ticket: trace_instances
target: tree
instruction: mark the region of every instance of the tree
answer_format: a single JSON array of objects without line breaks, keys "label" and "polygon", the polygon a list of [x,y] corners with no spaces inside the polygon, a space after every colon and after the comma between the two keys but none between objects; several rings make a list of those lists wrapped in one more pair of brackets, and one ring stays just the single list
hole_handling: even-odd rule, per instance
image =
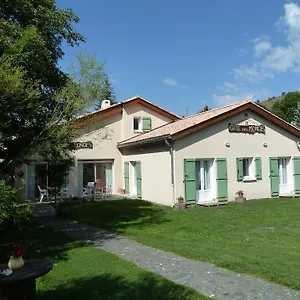
[{"label": "tree", "polygon": [[297,107],[294,113],[294,117],[292,123],[292,124],[300,129],[300,102],[298,102],[297,105]]},{"label": "tree", "polygon": [[[66,43],[70,46],[74,46],[83,41],[84,37],[75,31],[72,24],[79,22],[79,18],[70,10],[57,9],[54,0],[2,0],[0,4],[0,138],[0,172],[10,175],[13,180],[14,168],[25,162],[34,154],[40,154],[48,162],[57,165],[72,160],[73,140],[76,133],[74,127],[75,117],[93,104],[91,100],[99,92],[98,87],[95,83],[96,79],[92,76],[93,64],[78,69],[76,80],[68,74],[63,72],[58,65],[58,61],[63,58],[62,44]],[[89,62],[89,57],[85,57],[86,61]],[[92,78],[92,82],[87,81]]]},{"label": "tree", "polygon": [[286,94],[286,95],[282,100],[275,103],[272,108],[272,112],[281,118],[290,123],[293,121],[295,111],[296,111],[298,103],[300,100],[300,92],[290,92]]},{"label": "tree", "polygon": [[203,108],[203,109],[200,110],[199,113],[204,112],[211,110],[208,106],[209,105],[205,105]]},{"label": "tree", "polygon": [[84,89],[85,97],[86,101],[92,106],[90,108],[96,109],[101,108],[101,104],[103,100],[110,100],[112,104],[115,103],[115,94],[112,86],[109,80],[108,74],[104,71],[105,63],[106,62],[98,61],[95,55],[89,54],[85,49],[76,54],[76,61],[72,64],[71,68],[70,73],[71,78],[80,86]]}]

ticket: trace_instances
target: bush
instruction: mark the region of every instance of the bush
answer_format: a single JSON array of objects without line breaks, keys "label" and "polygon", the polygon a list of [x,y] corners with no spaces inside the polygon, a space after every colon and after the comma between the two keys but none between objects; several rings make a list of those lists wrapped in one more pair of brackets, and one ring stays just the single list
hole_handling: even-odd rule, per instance
[{"label": "bush", "polygon": [[20,228],[25,221],[28,220],[31,215],[31,210],[29,206],[22,203],[21,199],[17,196],[17,189],[10,186],[6,184],[4,180],[0,180],[0,225],[6,229],[15,228]]}]

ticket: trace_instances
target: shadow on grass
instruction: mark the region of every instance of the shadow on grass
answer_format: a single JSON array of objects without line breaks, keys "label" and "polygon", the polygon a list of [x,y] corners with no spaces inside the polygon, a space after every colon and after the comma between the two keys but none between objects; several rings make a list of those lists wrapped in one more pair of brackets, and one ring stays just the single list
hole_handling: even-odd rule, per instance
[{"label": "shadow on grass", "polygon": [[175,284],[165,280],[157,280],[152,274],[142,275],[137,282],[129,281],[122,277],[118,276],[113,276],[108,274],[86,279],[78,279],[73,281],[68,285],[62,284],[54,289],[56,290],[51,290],[38,293],[37,299],[43,299],[47,300],[54,299],[83,299],[87,300],[92,299],[130,299],[134,300],[147,299],[163,300],[180,299],[208,299],[198,294],[194,291]]},{"label": "shadow on grass", "polygon": [[49,259],[54,262],[68,259],[67,255],[67,251],[73,248],[85,246],[82,242],[77,242],[60,232],[40,225],[33,221],[30,221],[20,230],[0,232],[0,263],[7,263],[11,254],[12,245],[22,241],[25,247],[24,259],[38,258]]},{"label": "shadow on grass", "polygon": [[[166,207],[155,205],[149,202],[141,200],[116,200],[114,201],[105,201],[75,205],[72,206],[72,209],[69,208],[69,213],[64,215],[77,220],[82,223],[86,223],[96,227],[116,231],[121,231],[128,226],[143,227],[155,224],[160,224],[164,222],[169,222],[166,218]],[[66,205],[58,211],[66,211]]]}]

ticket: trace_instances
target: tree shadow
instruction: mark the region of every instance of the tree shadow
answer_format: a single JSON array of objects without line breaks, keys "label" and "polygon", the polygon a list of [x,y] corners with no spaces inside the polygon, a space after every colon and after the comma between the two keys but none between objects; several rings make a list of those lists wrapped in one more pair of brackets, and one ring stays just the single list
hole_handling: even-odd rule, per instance
[{"label": "tree shadow", "polygon": [[113,201],[105,201],[75,205],[70,210],[66,217],[77,220],[79,222],[88,224],[95,227],[120,232],[127,227],[146,227],[150,225],[163,223],[168,221],[166,214],[167,208],[162,206],[154,205],[148,201],[140,200],[115,200]]},{"label": "tree shadow", "polygon": [[33,221],[30,221],[20,230],[1,232],[0,247],[0,263],[4,263],[8,262],[12,249],[12,245],[22,241],[25,247],[24,259],[39,258],[44,259],[48,259],[54,262],[68,259],[68,251],[73,248],[86,246],[83,242],[75,241],[66,235],[58,231],[43,226]]},{"label": "tree shadow", "polygon": [[151,274],[144,274],[140,276],[137,282],[130,281],[120,276],[113,276],[109,274],[102,275],[87,279],[78,279],[73,281],[69,284],[62,284],[56,287],[55,290],[44,291],[38,292],[37,299],[42,299],[46,300],[55,299],[83,299],[87,300],[92,299],[123,299],[139,300],[144,299],[177,300],[188,299],[208,299],[195,291],[173,283],[167,280],[158,278]]}]

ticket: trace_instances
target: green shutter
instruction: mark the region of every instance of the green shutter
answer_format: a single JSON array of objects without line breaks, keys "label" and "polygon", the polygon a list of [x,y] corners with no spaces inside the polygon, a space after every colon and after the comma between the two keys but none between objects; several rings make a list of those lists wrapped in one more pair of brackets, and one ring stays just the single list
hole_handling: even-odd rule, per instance
[{"label": "green shutter", "polygon": [[196,201],[196,178],[195,180],[196,175],[195,164],[195,160],[193,159],[184,159],[184,172],[185,180],[184,178],[185,188],[185,201],[188,203],[195,203]]},{"label": "green shutter", "polygon": [[256,178],[257,180],[261,180],[262,178],[262,164],[261,159],[260,157],[256,157],[255,160],[255,166],[256,172],[255,170]]},{"label": "green shutter", "polygon": [[129,192],[129,162],[124,162],[124,177],[125,189],[125,193],[128,194],[129,194],[130,190]]},{"label": "green shutter", "polygon": [[151,117],[143,117],[142,120],[142,129],[144,132],[147,131],[151,131],[152,127]]},{"label": "green shutter", "polygon": [[294,191],[296,194],[300,194],[300,157],[295,157],[293,158],[294,164]]},{"label": "green shutter", "polygon": [[142,184],[141,167],[141,163],[140,161],[136,161],[136,166],[135,164],[136,172],[137,188],[137,196],[142,197]]},{"label": "green shutter", "polygon": [[227,177],[227,162],[226,158],[219,158],[216,160],[217,166],[217,199],[219,202],[228,200],[228,196]]},{"label": "green shutter", "polygon": [[279,182],[278,165],[278,159],[275,157],[270,157],[269,162],[270,160],[270,178],[271,192],[271,196],[279,196]]},{"label": "green shutter", "polygon": [[242,181],[243,179],[243,158],[236,158],[237,175],[237,181]]}]

